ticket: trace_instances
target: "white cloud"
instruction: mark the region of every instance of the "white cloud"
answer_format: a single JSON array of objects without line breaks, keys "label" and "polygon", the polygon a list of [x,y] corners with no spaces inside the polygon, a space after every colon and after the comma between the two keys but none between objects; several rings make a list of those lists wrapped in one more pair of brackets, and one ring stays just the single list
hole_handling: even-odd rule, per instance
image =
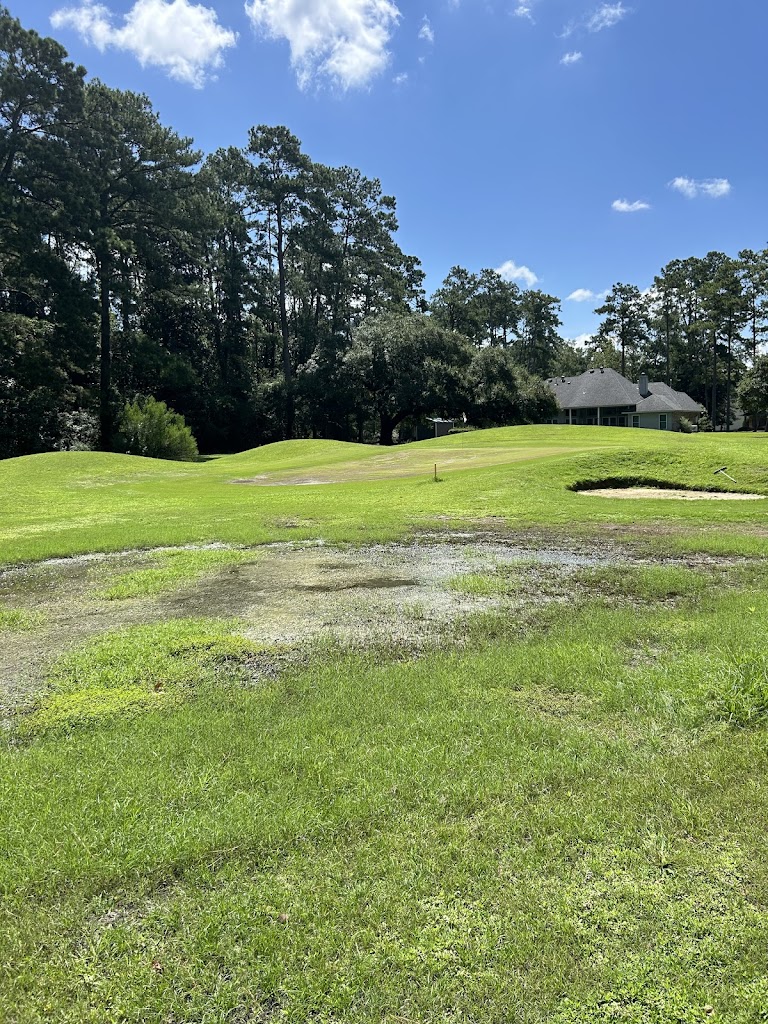
[{"label": "white cloud", "polygon": [[697,183],[692,179],[684,177],[678,177],[669,182],[669,187],[673,188],[689,198],[695,198],[698,192]]},{"label": "white cloud", "polygon": [[84,0],[80,6],[60,9],[53,13],[50,20],[54,28],[73,27],[82,37],[102,51],[109,47],[128,51],[136,57],[142,66],[157,66],[165,69],[171,77],[199,88],[223,62],[223,50],[236,44],[237,34],[219,24],[216,12],[211,8],[193,4],[186,0],[138,0],[125,16],[122,27],[114,27],[112,12],[102,4]]},{"label": "white cloud", "polygon": [[530,0],[521,0],[513,12],[515,16],[525,18],[533,22],[532,9]]},{"label": "white cloud", "polygon": [[726,179],[710,179],[699,183],[702,192],[707,196],[711,198],[719,198],[728,195],[731,190],[731,183]]},{"label": "white cloud", "polygon": [[625,199],[618,199],[613,201],[612,205],[612,209],[617,212],[624,213],[633,213],[651,209],[650,203],[639,200],[631,202]]},{"label": "white cloud", "polygon": [[583,54],[578,51],[574,51],[564,54],[559,63],[567,66],[572,65],[582,60]]},{"label": "white cloud", "polygon": [[245,8],[254,28],[272,38],[288,40],[292,64],[295,69],[300,87],[304,88],[317,78],[329,78],[344,88],[363,87],[386,67],[390,56],[387,47],[393,30],[400,16],[399,10],[391,0],[247,0]]},{"label": "white cloud", "polygon": [[590,333],[583,333],[571,339],[566,339],[572,344],[579,348],[585,348],[593,339],[594,335]]},{"label": "white cloud", "polygon": [[566,297],[566,301],[583,302],[601,300],[608,294],[605,292],[595,293],[590,289],[578,288]]},{"label": "white cloud", "polygon": [[692,199],[703,195],[709,198],[720,198],[728,195],[731,190],[731,183],[725,178],[697,180],[685,177],[677,177],[669,182],[669,186],[686,197]]},{"label": "white cloud", "polygon": [[495,270],[505,281],[521,281],[529,288],[534,286],[539,280],[536,274],[531,271],[527,266],[517,266],[513,260],[507,260]]},{"label": "white cloud", "polygon": [[623,19],[630,11],[620,2],[612,4],[605,3],[595,10],[588,18],[586,22],[587,29],[591,32],[597,32],[613,26]]},{"label": "white cloud", "polygon": [[418,34],[418,38],[431,44],[434,43],[434,32],[426,14],[423,18],[421,26]]},{"label": "white cloud", "polygon": [[399,86],[403,85],[407,82],[409,77],[407,72],[403,72],[394,76],[392,80],[395,85]]}]

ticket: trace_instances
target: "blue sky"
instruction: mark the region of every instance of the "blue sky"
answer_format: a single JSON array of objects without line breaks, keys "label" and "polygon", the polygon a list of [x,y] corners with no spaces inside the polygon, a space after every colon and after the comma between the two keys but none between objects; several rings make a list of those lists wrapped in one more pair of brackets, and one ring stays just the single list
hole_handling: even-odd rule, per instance
[{"label": "blue sky", "polygon": [[717,249],[728,252],[768,246],[766,99],[768,95],[768,5],[761,0],[470,0],[240,0],[106,0],[9,0],[10,11],[27,26],[60,39],[73,59],[112,87],[145,92],[164,121],[208,152],[224,145],[244,145],[251,124],[286,124],[314,160],[358,167],[397,198],[401,247],[422,260],[430,293],[453,265],[500,268],[522,285],[534,285],[562,298],[563,335],[574,339],[595,329],[595,296],[619,280],[647,287],[664,262]]}]

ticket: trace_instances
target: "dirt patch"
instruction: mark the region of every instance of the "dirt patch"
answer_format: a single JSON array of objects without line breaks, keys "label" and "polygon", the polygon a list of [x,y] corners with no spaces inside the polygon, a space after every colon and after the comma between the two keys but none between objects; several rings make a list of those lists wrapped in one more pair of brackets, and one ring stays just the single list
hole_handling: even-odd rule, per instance
[{"label": "dirt patch", "polygon": [[[158,553],[177,549],[78,556],[7,569],[0,572],[0,607],[33,613],[39,624],[32,629],[4,633],[0,647],[0,718],[22,705],[39,686],[52,660],[89,637],[122,627],[189,617],[238,618],[246,636],[269,649],[301,650],[316,637],[329,636],[346,645],[395,644],[414,648],[454,634],[456,622],[468,613],[499,608],[520,621],[543,604],[571,601],[578,589],[572,578],[584,567],[670,563],[693,566],[692,557],[644,556],[616,538],[567,539],[533,532],[511,536],[453,533],[425,535],[412,542],[332,549],[321,541],[264,545],[244,552],[244,560],[221,566],[164,594],[108,600],[105,596],[114,577],[158,565]],[[515,564],[523,576],[513,593],[471,593],[450,584],[455,577],[492,574]],[[696,564],[733,564],[733,560],[701,555]]]},{"label": "dirt patch", "polygon": [[[447,584],[456,575],[491,571],[510,562],[535,560],[544,565],[571,567],[614,563],[613,549],[600,552],[496,541],[474,537],[376,545],[363,548],[331,548],[319,542],[265,545],[248,552],[244,561],[216,569],[165,594],[109,600],[104,596],[115,576],[157,566],[157,553],[175,549],[75,556],[0,571],[0,607],[34,613],[41,624],[32,630],[4,633],[0,647],[0,711],[18,706],[36,689],[52,660],[91,636],[121,627],[188,617],[240,618],[247,637],[266,645],[302,645],[320,635],[329,635],[346,644],[391,643],[415,645],[436,640],[461,614],[500,603],[496,598],[480,599],[457,592]],[[541,603],[546,599],[533,584],[524,599]]]},{"label": "dirt patch", "polygon": [[632,499],[667,499],[690,500],[765,500],[765,495],[735,492],[703,491],[679,489],[646,487],[606,487],[604,488],[591,488],[587,490],[578,490],[577,493],[591,496]]},{"label": "dirt patch", "polygon": [[264,476],[257,476],[257,477],[237,479],[230,481],[235,484],[241,484],[261,486],[317,486],[343,482],[335,479],[318,479],[303,477],[292,477],[280,479],[275,479]]}]

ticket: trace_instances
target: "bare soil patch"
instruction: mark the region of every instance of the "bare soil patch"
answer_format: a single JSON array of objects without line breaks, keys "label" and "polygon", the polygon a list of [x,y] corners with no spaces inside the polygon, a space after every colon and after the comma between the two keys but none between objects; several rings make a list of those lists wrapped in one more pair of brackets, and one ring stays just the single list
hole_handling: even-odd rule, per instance
[{"label": "bare soil patch", "polygon": [[[586,567],[653,564],[732,564],[733,559],[645,556],[623,539],[568,539],[535,532],[512,534],[478,532],[426,534],[410,542],[339,548],[316,542],[270,544],[249,550],[244,561],[221,567],[161,595],[109,600],[102,595],[116,575],[157,565],[157,553],[173,549],[82,555],[0,570],[0,606],[34,613],[41,623],[31,630],[4,633],[0,647],[0,721],[35,692],[53,659],[92,636],[117,628],[189,617],[239,618],[245,635],[272,650],[301,650],[317,637],[329,636],[346,645],[392,644],[419,647],[453,633],[456,622],[469,613],[502,606],[513,617],[554,601],[566,604],[573,598],[570,576]],[[524,568],[525,585],[512,595],[468,595],[450,584],[455,577],[491,573],[515,563]]]},{"label": "bare soil patch", "polygon": [[[575,547],[472,538],[449,538],[336,549],[317,542],[266,545],[252,549],[245,561],[209,572],[164,594],[108,601],[103,595],[114,576],[157,565],[155,550],[59,558],[0,571],[0,607],[34,612],[42,624],[30,631],[4,633],[0,647],[0,716],[34,692],[53,659],[96,634],[122,627],[189,617],[238,618],[246,635],[258,643],[301,647],[321,634],[351,645],[375,643],[418,645],[435,641],[458,617],[481,606],[499,604],[494,598],[480,600],[461,594],[447,584],[456,575],[489,571],[522,558],[565,569],[616,561],[615,551],[583,551]],[[544,597],[532,586],[526,602],[542,603]]]}]

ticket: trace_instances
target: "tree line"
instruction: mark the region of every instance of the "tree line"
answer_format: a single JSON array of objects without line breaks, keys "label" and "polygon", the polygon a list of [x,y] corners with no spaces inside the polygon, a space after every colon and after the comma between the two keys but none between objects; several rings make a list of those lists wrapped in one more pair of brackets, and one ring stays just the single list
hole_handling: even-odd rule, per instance
[{"label": "tree line", "polygon": [[668,265],[648,293],[617,284],[600,308],[602,327],[585,351],[562,340],[559,299],[536,289],[521,289],[491,269],[475,274],[457,266],[428,300],[419,260],[397,245],[396,200],[354,167],[329,167],[312,160],[286,127],[257,125],[243,144],[205,155],[160,120],[147,97],[88,80],[57,41],[37,35],[0,7],[0,458],[53,449],[120,446],[125,403],[155,397],[185,417],[203,450],[235,450],[290,437],[313,436],[392,443],[395,431],[420,414],[465,415],[470,424],[489,425],[548,419],[555,409],[543,377],[576,373],[598,361],[634,375],[641,365],[711,406],[713,417],[728,416],[734,385],[757,359],[766,330],[766,253],[742,253],[737,261],[718,254]]},{"label": "tree line", "polygon": [[709,252],[705,257],[671,261],[655,277],[651,287],[643,292],[636,285],[616,283],[596,311],[604,320],[586,347],[590,362],[611,366],[635,380],[641,370],[685,392],[705,406],[712,427],[730,429],[736,404],[749,413],[755,404],[747,395],[749,381],[753,381],[760,366],[762,347],[768,336],[768,251],[742,250],[735,259],[721,252]]},{"label": "tree line", "polygon": [[[319,436],[391,442],[393,430],[405,419],[422,413],[468,411],[480,422],[494,404],[489,395],[472,395],[471,381],[488,373],[474,363],[471,343],[448,325],[429,317],[420,262],[397,245],[396,200],[383,192],[380,182],[351,167],[329,167],[312,160],[286,127],[259,125],[250,130],[246,144],[202,156],[190,140],[163,125],[146,97],[85,80],[85,70],[72,64],[60,43],[26,29],[5,10],[0,10],[0,455],[7,456],[54,448],[115,446],[122,406],[136,396],[153,396],[185,416],[204,450],[228,450],[295,436]],[[516,365],[504,364],[506,379],[497,383],[504,419],[525,419],[550,401],[542,385]]]}]

